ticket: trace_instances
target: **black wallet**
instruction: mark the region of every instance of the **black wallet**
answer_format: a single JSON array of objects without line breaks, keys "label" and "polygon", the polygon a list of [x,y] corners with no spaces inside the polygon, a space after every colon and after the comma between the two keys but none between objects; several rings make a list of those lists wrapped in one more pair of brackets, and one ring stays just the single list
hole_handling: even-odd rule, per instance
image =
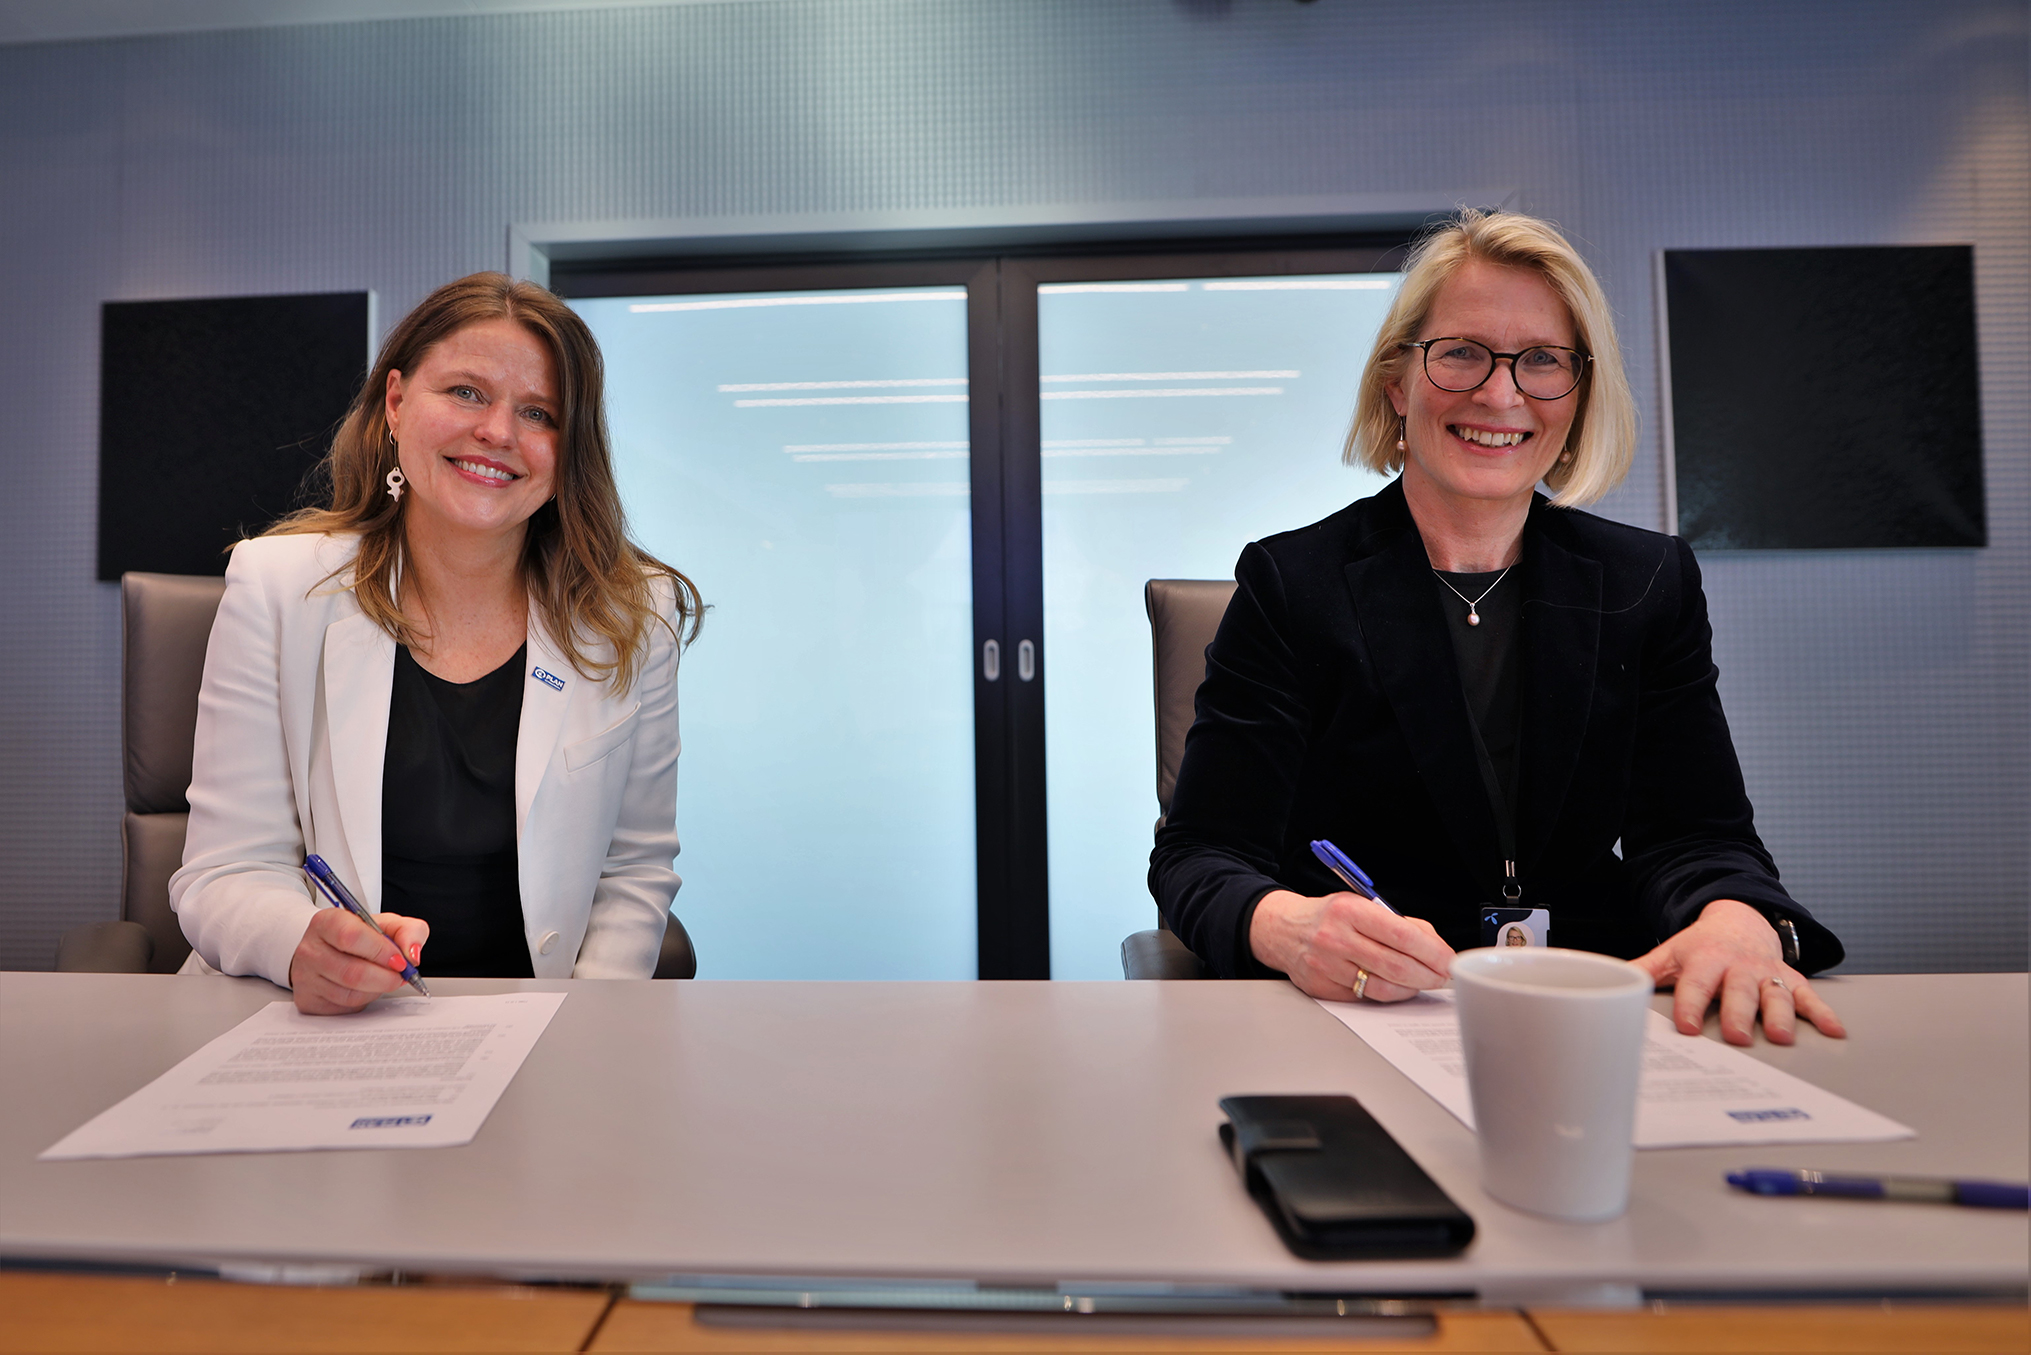
[{"label": "black wallet", "polygon": [[1476,1229],[1472,1219],[1453,1202],[1354,1098],[1340,1094],[1224,1097],[1218,1104],[1229,1118],[1219,1133],[1248,1187],[1293,1253],[1308,1259],[1387,1259],[1456,1255],[1469,1245]]}]

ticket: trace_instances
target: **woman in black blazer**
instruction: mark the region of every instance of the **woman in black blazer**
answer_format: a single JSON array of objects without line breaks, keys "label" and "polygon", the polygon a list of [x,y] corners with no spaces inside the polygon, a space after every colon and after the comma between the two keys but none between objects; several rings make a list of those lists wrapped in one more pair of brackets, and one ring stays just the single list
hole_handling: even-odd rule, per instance
[{"label": "woman in black blazer", "polygon": [[[1549,908],[1554,943],[1630,957],[1676,991],[1675,1019],[1690,1034],[1718,996],[1725,1039],[1746,1044],[1759,1013],[1773,1042],[1789,1043],[1799,1014],[1832,1036],[1842,1025],[1803,977],[1841,961],[1841,943],[1787,895],[1758,836],[1717,692],[1700,572],[1684,542],[1575,511],[1619,482],[1633,453],[1634,415],[1606,302],[1590,270],[1554,228],[1528,217],[1467,213],[1418,246],[1364,375],[1347,457],[1402,478],[1317,524],[1249,545],[1236,566],[1237,590],[1211,647],[1169,814],[1152,855],[1150,886],[1169,925],[1222,977],[1288,976],[1306,993],[1335,1000],[1397,1000],[1445,982],[1454,950],[1480,944],[1486,906]],[[1344,890],[1308,848],[1327,838],[1363,866],[1400,916]]]}]

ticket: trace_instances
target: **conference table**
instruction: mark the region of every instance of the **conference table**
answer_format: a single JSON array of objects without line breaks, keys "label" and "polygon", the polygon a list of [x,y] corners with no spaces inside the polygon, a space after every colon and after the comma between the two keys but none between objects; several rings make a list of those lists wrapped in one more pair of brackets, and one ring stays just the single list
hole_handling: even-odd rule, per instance
[{"label": "conference table", "polygon": [[[475,1140],[463,1147],[36,1162],[38,1152],[284,993],[258,979],[8,973],[0,984],[0,1306],[57,1302],[66,1285],[265,1280],[348,1287],[365,1303],[490,1302],[523,1337],[566,1304],[594,1349],[941,1348],[963,1335],[973,1348],[1159,1348],[1176,1340],[1259,1350],[1266,1339],[1377,1349],[1586,1349],[1585,1335],[1660,1307],[1686,1312],[1845,1313],[1881,1337],[1901,1317],[2021,1336],[2031,1250],[2023,1213],[1741,1195],[1722,1179],[1746,1164],[2023,1180],[2031,1173],[2031,1013],[2024,974],[1862,976],[1822,981],[1852,1032],[1843,1042],[1803,1029],[1794,1048],[1755,1044],[1752,1055],[1917,1129],[1916,1138],[1886,1143],[1649,1150],[1637,1154],[1630,1212],[1607,1224],[1561,1224],[1510,1210],[1480,1190],[1473,1134],[1330,1015],[1283,982],[752,983],[433,980],[438,995],[536,989],[569,995]],[[1478,1223],[1477,1240],[1456,1259],[1305,1261],[1285,1250],[1220,1146],[1221,1096],[1273,1092],[1353,1094]],[[227,1302],[282,1303],[274,1287],[210,1284]]]}]

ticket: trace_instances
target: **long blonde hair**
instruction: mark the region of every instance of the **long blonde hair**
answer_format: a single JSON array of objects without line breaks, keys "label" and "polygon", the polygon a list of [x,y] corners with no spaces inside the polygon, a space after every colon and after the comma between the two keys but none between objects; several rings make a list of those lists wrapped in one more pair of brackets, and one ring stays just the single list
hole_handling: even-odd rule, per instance
[{"label": "long blonde hair", "polygon": [[1598,500],[1624,478],[1633,458],[1637,421],[1609,306],[1597,279],[1570,243],[1549,222],[1518,214],[1491,214],[1468,209],[1420,239],[1409,256],[1399,291],[1381,327],[1361,379],[1353,418],[1342,460],[1388,475],[1401,470],[1405,455],[1396,450],[1399,421],[1386,389],[1409,369],[1418,356],[1400,345],[1418,337],[1444,284],[1470,260],[1526,269],[1543,276],[1571,314],[1579,347],[1592,357],[1582,382],[1582,398],[1566,440],[1571,459],[1555,462],[1544,478],[1559,506],[1576,506]]},{"label": "long blonde hair", "polygon": [[[363,612],[404,645],[422,638],[414,616],[404,610],[397,589],[404,540],[402,504],[386,492],[385,478],[398,462],[384,412],[389,372],[412,373],[430,349],[467,325],[501,318],[516,321],[548,349],[558,374],[560,411],[555,496],[528,520],[521,572],[543,623],[581,676],[626,690],[637,674],[651,625],[663,623],[682,644],[695,637],[703,606],[691,580],[630,541],[614,477],[603,407],[603,363],[596,341],[578,314],[541,286],[485,271],[445,284],[410,312],[391,332],[317,473],[330,483],[329,507],[303,509],[275,523],[263,534],[348,533],[359,536],[358,554],[340,570]],[[660,615],[653,580],[668,578],[675,593],[676,625]]]}]

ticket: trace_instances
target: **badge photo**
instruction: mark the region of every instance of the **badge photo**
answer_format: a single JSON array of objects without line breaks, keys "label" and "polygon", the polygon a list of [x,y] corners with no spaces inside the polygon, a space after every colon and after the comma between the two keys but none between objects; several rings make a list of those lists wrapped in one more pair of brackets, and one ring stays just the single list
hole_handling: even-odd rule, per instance
[{"label": "badge photo", "polygon": [[1548,946],[1550,942],[1549,910],[1500,907],[1488,907],[1482,913],[1481,943],[1485,947],[1508,947]]}]

